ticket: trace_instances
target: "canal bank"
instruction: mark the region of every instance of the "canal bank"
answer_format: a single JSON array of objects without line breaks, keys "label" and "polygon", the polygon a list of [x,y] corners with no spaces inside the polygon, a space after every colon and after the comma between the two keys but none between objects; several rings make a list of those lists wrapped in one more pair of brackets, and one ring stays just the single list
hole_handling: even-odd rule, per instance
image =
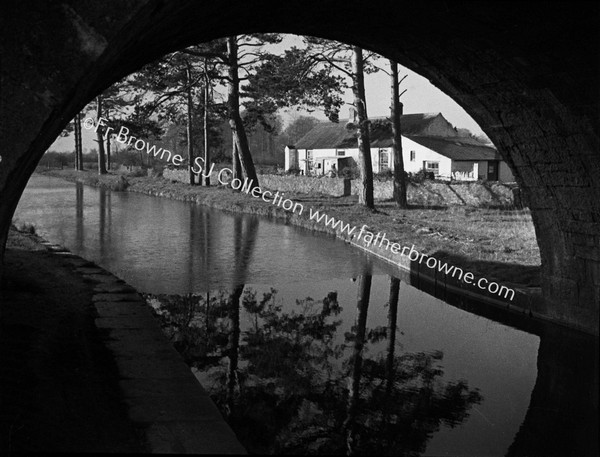
[{"label": "canal bank", "polygon": [[[371,232],[386,232],[388,240],[404,245],[415,245],[420,252],[465,270],[514,290],[514,298],[510,300],[469,285],[453,276],[429,269],[378,245],[367,246],[356,242],[356,235],[349,235],[317,221],[309,219],[308,214],[299,215],[240,192],[235,192],[226,186],[203,187],[174,182],[158,177],[126,177],[116,174],[100,176],[93,172],[78,172],[71,170],[46,170],[43,174],[98,187],[139,193],[182,201],[189,201],[223,211],[258,215],[313,231],[331,234],[353,246],[384,260],[437,287],[472,298],[527,318],[534,317],[545,319],[546,311],[539,287],[539,266],[534,265],[539,256],[537,246],[531,247],[533,228],[526,228],[528,215],[522,211],[488,211],[469,208],[397,210],[391,202],[377,202],[378,210],[374,212],[358,205],[355,197],[333,197],[286,193],[287,197],[307,208],[312,208],[354,226],[368,225]],[[435,218],[452,219],[455,226],[447,230],[435,220],[431,220],[431,214],[436,211]],[[507,227],[506,219],[516,221],[517,229]],[[463,234],[470,222],[475,225],[475,229]],[[486,227],[479,221],[489,216],[489,223]],[[496,233],[503,235],[500,243],[494,240]],[[479,226],[484,236],[475,239]]]},{"label": "canal bank", "polygon": [[5,273],[0,290],[1,330],[2,409],[0,413],[2,432],[2,452],[27,452],[244,453],[243,449],[211,400],[166,338],[143,300],[131,286],[98,266],[36,236],[11,230],[7,252]]}]

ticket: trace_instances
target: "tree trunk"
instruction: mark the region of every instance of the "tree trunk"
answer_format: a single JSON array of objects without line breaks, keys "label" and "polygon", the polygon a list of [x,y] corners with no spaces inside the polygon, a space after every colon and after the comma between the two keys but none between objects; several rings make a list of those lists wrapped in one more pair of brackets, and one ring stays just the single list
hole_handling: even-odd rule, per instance
[{"label": "tree trunk", "polygon": [[[204,163],[206,168],[210,171],[210,162],[209,139],[209,130],[208,123],[210,95],[209,92],[209,81],[208,74],[206,66],[207,64],[205,58],[204,63],[205,80],[204,83],[204,111],[203,122],[204,144]],[[208,176],[202,176],[203,186],[210,186],[210,174],[204,173]]]},{"label": "tree trunk", "polygon": [[104,131],[104,127],[100,124],[100,120],[102,117],[102,97],[100,94],[97,98],[97,131],[98,153],[98,174],[103,175],[107,173],[105,162],[104,142],[103,135]]},{"label": "tree trunk", "polygon": [[234,139],[232,146],[232,163],[233,179],[237,178],[241,180],[243,178],[242,173],[242,169],[239,152],[237,144]]},{"label": "tree trunk", "polygon": [[354,102],[357,113],[358,121],[358,138],[359,162],[362,184],[362,188],[359,194],[359,203],[369,208],[374,209],[373,183],[373,175],[369,131],[369,124],[367,112],[364,82],[364,64],[361,47],[353,46],[353,86]]},{"label": "tree trunk", "polygon": [[191,71],[189,63],[186,70],[187,98],[187,137],[188,161],[189,165],[188,169],[189,175],[189,184],[194,186],[195,182],[195,175],[192,170],[193,166],[194,157],[193,148],[193,112],[191,79]]},{"label": "tree trunk", "polygon": [[255,168],[250,151],[247,137],[243,123],[240,115],[238,61],[238,47],[235,36],[227,38],[227,45],[229,62],[228,71],[229,75],[228,94],[229,122],[233,135],[233,140],[236,145],[242,169],[245,177],[252,181],[251,188],[257,187],[259,184]]},{"label": "tree trunk", "polygon": [[404,167],[401,134],[401,116],[403,112],[403,105],[399,99],[399,89],[398,70],[396,62],[390,60],[391,74],[391,112],[393,139],[393,161],[394,165],[393,178],[394,189],[393,190],[393,198],[399,207],[404,209],[408,209],[406,183]]}]

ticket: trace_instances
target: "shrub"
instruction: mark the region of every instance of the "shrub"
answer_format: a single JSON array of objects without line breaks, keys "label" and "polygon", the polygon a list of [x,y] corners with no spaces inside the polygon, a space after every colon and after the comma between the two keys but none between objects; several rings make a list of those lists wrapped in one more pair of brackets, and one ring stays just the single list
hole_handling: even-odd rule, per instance
[{"label": "shrub", "polygon": [[128,175],[130,177],[145,177],[147,176],[147,172],[146,169],[142,168],[139,168],[129,172]]},{"label": "shrub", "polygon": [[297,167],[293,167],[286,171],[287,176],[288,175],[292,175],[296,176],[300,175],[301,170]]},{"label": "shrub", "polygon": [[162,177],[165,166],[162,164],[154,164],[152,168],[147,170],[147,175],[150,177]]},{"label": "shrub", "polygon": [[34,235],[36,234],[36,228],[34,224],[28,223],[24,223],[20,225],[18,229],[21,232],[28,233]]},{"label": "shrub", "polygon": [[388,181],[392,179],[393,179],[393,172],[390,168],[385,170],[374,174],[374,178],[381,181]]},{"label": "shrub", "polygon": [[436,175],[432,172],[424,171],[426,170],[422,169],[415,173],[410,173],[409,172],[408,177],[410,181],[416,183],[420,183],[424,181],[425,180],[434,180]]}]

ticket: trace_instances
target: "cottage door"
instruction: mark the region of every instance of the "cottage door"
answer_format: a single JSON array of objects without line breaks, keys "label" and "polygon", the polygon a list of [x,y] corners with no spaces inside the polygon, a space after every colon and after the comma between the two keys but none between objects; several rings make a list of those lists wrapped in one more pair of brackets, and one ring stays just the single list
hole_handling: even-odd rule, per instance
[{"label": "cottage door", "polygon": [[488,175],[487,179],[490,181],[498,181],[498,161],[488,161]]}]

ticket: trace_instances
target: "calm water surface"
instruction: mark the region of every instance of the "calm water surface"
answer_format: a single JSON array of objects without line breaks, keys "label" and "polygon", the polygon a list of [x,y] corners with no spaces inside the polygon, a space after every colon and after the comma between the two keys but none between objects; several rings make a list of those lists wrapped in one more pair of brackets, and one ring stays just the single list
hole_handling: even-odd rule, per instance
[{"label": "calm water surface", "polygon": [[[207,322],[197,344],[186,352],[199,378],[227,413],[241,440],[253,451],[311,452],[344,452],[348,445],[358,452],[392,451],[404,455],[518,455],[519,449],[535,449],[543,440],[526,431],[535,428],[540,413],[531,402],[536,398],[534,387],[547,397],[560,380],[538,378],[538,366],[561,366],[573,359],[565,337],[557,348],[554,335],[541,343],[540,333],[524,331],[454,307],[401,281],[398,296],[395,343],[389,346],[393,318],[389,307],[391,275],[402,278],[401,273],[332,237],[246,215],[233,215],[187,203],[137,194],[105,191],[36,175],[30,181],[14,217],[19,223],[32,222],[41,236],[103,266],[141,291],[153,294],[198,294],[198,316],[207,311],[203,300],[207,293],[215,299],[217,290],[232,291],[237,285],[257,293],[257,301],[243,294],[239,316],[239,359],[235,363],[238,381],[225,389],[227,374],[233,364],[226,347],[231,344],[231,324],[222,324],[223,301],[210,302],[211,324]],[[579,410],[558,412],[562,425],[545,425],[545,435],[579,419],[563,418]],[[363,330],[368,341],[363,351],[356,351],[354,337]],[[277,291],[275,298],[260,305],[260,298],[273,287]],[[356,299],[361,289],[369,299],[359,307]],[[537,355],[548,345],[542,363]],[[170,306],[169,311],[175,316],[180,308]]]}]

